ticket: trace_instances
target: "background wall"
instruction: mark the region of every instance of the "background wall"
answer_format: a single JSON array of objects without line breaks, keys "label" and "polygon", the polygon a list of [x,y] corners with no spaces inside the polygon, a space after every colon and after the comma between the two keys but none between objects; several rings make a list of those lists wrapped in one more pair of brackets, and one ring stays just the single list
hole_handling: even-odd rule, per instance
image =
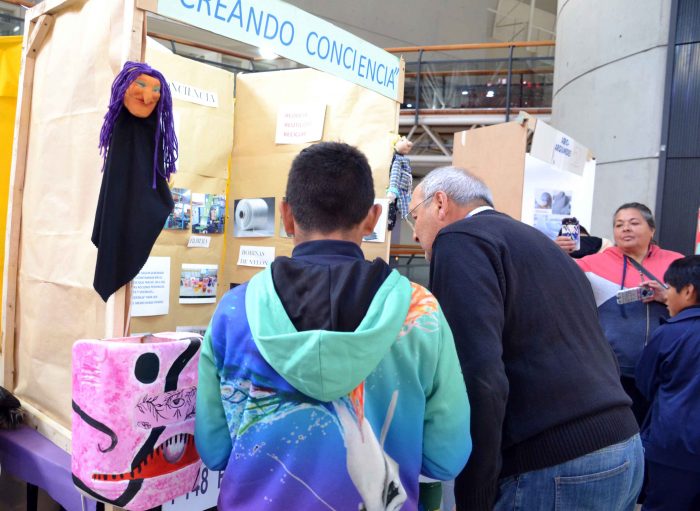
[{"label": "background wall", "polygon": [[591,228],[594,234],[610,237],[612,232],[612,213],[621,203],[632,201],[642,202],[654,209],[656,202],[657,183],[671,0],[640,0],[634,3],[622,0],[559,0],[558,9],[556,59],[554,78],[552,125],[591,149],[597,159],[597,166],[593,216]]}]

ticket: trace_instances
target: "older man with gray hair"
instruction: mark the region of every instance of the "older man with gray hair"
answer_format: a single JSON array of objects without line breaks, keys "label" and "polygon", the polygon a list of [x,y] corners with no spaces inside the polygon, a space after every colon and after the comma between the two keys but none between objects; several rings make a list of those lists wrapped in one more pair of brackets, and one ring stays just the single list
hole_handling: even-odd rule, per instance
[{"label": "older man with gray hair", "polygon": [[596,305],[589,282],[574,262],[541,232],[494,210],[491,192],[483,182],[460,168],[444,167],[430,172],[416,188],[410,206],[410,215],[416,241],[420,243],[430,263],[430,287],[439,302],[452,329],[472,407],[471,431],[473,442],[472,456],[455,483],[457,510],[591,510],[624,511],[633,509],[642,484],[643,455],[636,422],[630,408],[631,402],[620,385],[617,361],[597,321]]}]

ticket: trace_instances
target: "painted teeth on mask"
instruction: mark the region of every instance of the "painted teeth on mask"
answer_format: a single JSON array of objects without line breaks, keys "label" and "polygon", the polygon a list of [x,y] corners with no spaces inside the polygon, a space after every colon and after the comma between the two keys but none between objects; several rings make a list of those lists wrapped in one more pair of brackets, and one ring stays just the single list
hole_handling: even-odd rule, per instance
[{"label": "painted teeth on mask", "polygon": [[163,451],[164,458],[171,464],[175,463],[181,458],[185,451],[186,444],[181,434],[168,440],[165,445]]}]

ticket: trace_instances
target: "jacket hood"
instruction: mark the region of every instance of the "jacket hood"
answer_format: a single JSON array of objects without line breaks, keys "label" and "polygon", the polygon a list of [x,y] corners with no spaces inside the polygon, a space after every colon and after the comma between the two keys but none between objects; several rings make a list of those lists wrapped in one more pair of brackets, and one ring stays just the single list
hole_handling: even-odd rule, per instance
[{"label": "jacket hood", "polygon": [[250,279],[246,294],[246,311],[251,332],[257,347],[264,359],[297,390],[315,399],[326,402],[331,401],[347,394],[360,384],[377,366],[395,341],[408,312],[412,292],[410,282],[395,271],[391,272],[374,296],[367,313],[356,329],[350,332],[322,330],[297,331],[286,311],[274,288],[271,267]]}]

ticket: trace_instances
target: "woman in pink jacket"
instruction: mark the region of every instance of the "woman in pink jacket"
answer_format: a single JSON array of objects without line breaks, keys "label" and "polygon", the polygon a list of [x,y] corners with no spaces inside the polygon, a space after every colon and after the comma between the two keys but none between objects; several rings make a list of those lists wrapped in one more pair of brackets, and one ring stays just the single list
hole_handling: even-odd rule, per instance
[{"label": "woman in pink jacket", "polygon": [[[601,252],[575,260],[586,274],[592,286],[598,308],[601,325],[617,356],[620,367],[622,384],[628,394],[633,400],[633,410],[640,425],[646,415],[648,404],[636,387],[634,379],[635,368],[644,347],[659,324],[659,319],[667,316],[665,305],[667,292],[661,279],[671,263],[683,255],[679,253],[662,249],[653,242],[655,223],[653,215],[647,206],[635,202],[623,204],[614,214],[613,224],[615,245]],[[639,287],[652,291],[651,296],[623,304],[618,303],[617,295],[620,291]],[[569,238],[559,237],[556,241],[561,248],[570,253],[575,249],[574,244]]]}]

